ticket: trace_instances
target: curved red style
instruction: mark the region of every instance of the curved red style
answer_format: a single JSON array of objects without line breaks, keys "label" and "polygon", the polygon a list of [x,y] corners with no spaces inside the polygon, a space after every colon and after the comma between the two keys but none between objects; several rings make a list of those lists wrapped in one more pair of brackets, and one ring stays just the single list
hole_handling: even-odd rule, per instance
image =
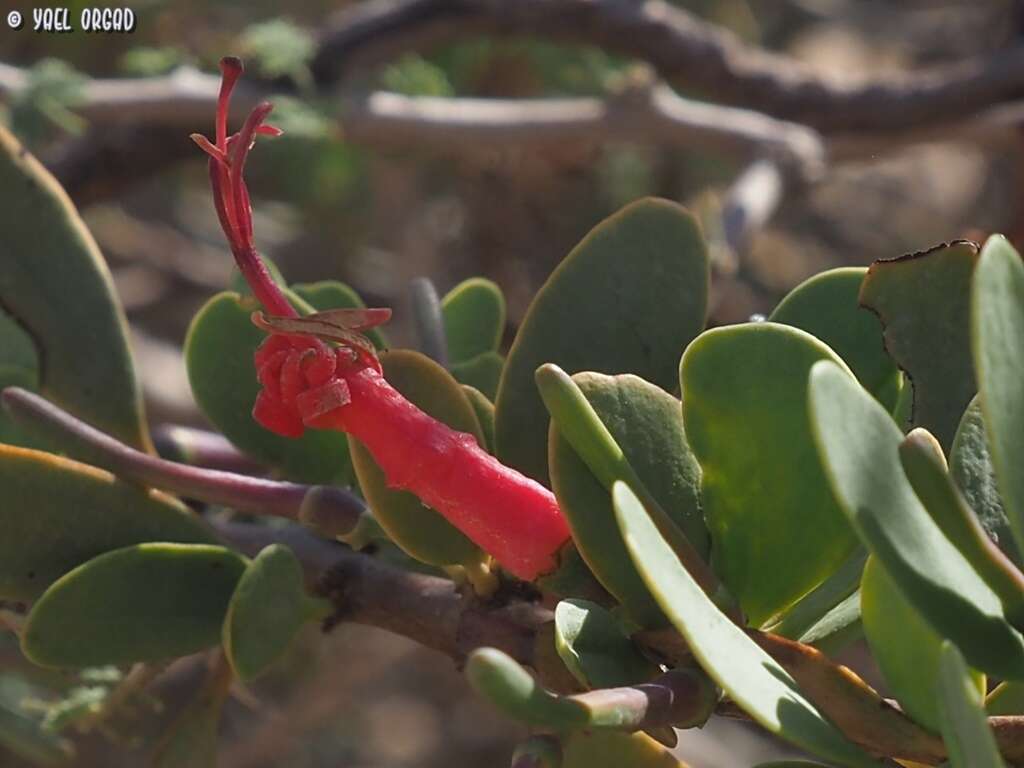
[{"label": "curved red style", "polygon": [[[267,429],[290,438],[300,436],[306,427],[343,430],[362,442],[385,473],[391,487],[412,492],[447,519],[516,577],[532,580],[557,568],[559,551],[571,535],[553,494],[543,486],[506,466],[482,449],[472,435],[455,431],[418,409],[385,380],[375,355],[362,344],[331,345],[310,335],[273,332],[255,353],[256,374],[263,388],[254,406],[253,417]],[[192,137],[210,156],[210,178],[219,219],[237,263],[257,299],[271,316],[291,318],[297,314],[274,282],[254,247],[250,201],[242,175],[245,161],[257,135],[279,135],[279,130],[263,124],[273,107],[263,102],[252,111],[239,133],[228,138],[226,125],[231,92],[243,69],[239,59],[225,58],[221,63],[223,79],[217,111],[215,144],[198,134]],[[264,319],[260,327],[273,325]]]}]

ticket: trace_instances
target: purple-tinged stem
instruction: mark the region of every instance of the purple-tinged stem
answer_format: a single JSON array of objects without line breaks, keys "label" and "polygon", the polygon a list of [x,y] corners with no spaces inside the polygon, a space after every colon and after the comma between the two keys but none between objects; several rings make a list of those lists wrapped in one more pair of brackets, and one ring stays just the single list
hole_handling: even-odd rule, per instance
[{"label": "purple-tinged stem", "polygon": [[221,470],[248,475],[263,475],[266,471],[266,466],[241,453],[220,433],[177,424],[161,424],[154,427],[152,431],[153,442],[160,456],[171,461],[210,469]]},{"label": "purple-tinged stem", "polygon": [[345,489],[329,486],[316,486],[271,480],[223,471],[185,465],[152,456],[135,450],[76,418],[38,395],[16,387],[8,387],[2,391],[2,404],[17,422],[45,437],[88,457],[88,461],[126,479],[212,504],[222,505],[250,513],[283,517],[304,522],[332,535],[342,536],[354,530],[366,508],[363,502]]}]

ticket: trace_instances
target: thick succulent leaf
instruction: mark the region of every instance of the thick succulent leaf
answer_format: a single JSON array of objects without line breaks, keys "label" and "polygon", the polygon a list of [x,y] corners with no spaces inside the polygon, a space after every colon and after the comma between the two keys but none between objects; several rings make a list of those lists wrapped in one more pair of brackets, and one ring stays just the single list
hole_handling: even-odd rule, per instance
[{"label": "thick succulent leaf", "polygon": [[220,659],[219,665],[212,669],[208,678],[195,699],[191,701],[174,721],[161,739],[152,761],[152,768],[217,768],[218,733],[223,706],[230,692],[232,677],[230,667]]},{"label": "thick succulent leaf", "polygon": [[83,667],[165,660],[187,655],[217,644],[228,603],[247,562],[240,555],[224,547],[198,544],[145,543],[109,552],[84,563],[57,580],[31,608],[21,640],[22,650],[30,661],[46,667]]},{"label": "thick succulent leaf", "polygon": [[[339,281],[325,280],[313,283],[303,284],[295,284],[292,288],[293,292],[317,311],[325,311],[335,309],[361,309],[366,307],[365,303],[356,291],[346,284]],[[387,339],[379,328],[373,328],[363,332],[379,351],[388,347]]]},{"label": "thick succulent leaf", "polygon": [[[566,446],[559,452],[566,458],[579,457],[582,465],[563,495],[572,502],[563,506],[570,523],[578,550],[607,589],[618,598],[635,622],[648,627],[664,625],[667,621],[628,560],[612,514],[592,514],[591,505],[601,508],[615,481],[623,480],[635,488],[680,557],[701,585],[731,610],[735,607],[732,599],[677,521],[668,514],[646,486],[627,456],[577,382],[558,366],[547,364],[537,370],[536,381],[544,402],[552,417],[551,440],[564,439]],[[558,482],[574,476],[558,471]],[[679,413],[674,407],[668,418],[673,418]],[[648,393],[661,390],[651,387]]]},{"label": "thick succulent leaf", "polygon": [[1011,529],[1019,551],[1024,551],[1024,418],[1024,267],[1020,256],[1004,238],[994,235],[986,243],[980,259],[972,291],[971,322],[975,367],[977,372],[981,407],[995,474]]},{"label": "thick succulent leaf", "polygon": [[441,306],[443,323],[448,349],[449,361],[453,364],[466,362],[487,352],[497,352],[505,326],[506,310],[504,297],[498,285],[484,278],[474,277],[461,282],[442,298]]},{"label": "thick succulent leaf", "polygon": [[614,485],[613,497],[617,518],[631,556],[662,608],[689,646],[700,665],[743,710],[765,729],[816,755],[845,766],[873,766],[878,764],[842,736],[801,693],[790,675],[714,605],[678,560],[637,498],[625,483]]},{"label": "thick succulent leaf", "polygon": [[963,415],[951,448],[949,462],[949,471],[989,537],[1018,565],[1024,562],[1015,543],[997,486],[981,409],[980,399],[976,395]]},{"label": "thick succulent leaf", "polygon": [[0,304],[37,345],[40,360],[39,383],[42,393],[69,412],[138,449],[152,450],[128,342],[128,331],[124,313],[117,301],[110,273],[95,243],[66,194],[45,168],[5,129],[0,126],[0,188],[18,192],[7,195],[0,213],[0,229],[4,236],[4,261],[0,276]]},{"label": "thick succulent leaf", "polygon": [[1005,768],[982,704],[982,692],[977,687],[959,650],[950,641],[945,641],[942,647],[937,689],[942,725],[942,734],[949,750],[949,768]]},{"label": "thick succulent leaf", "polygon": [[582,686],[589,688],[604,688],[625,686],[648,680],[658,673],[658,667],[644,657],[632,642],[618,621],[606,610],[597,604],[583,600],[562,600],[555,609],[555,647],[564,664]]},{"label": "thick succulent leaf", "polygon": [[[647,706],[638,706],[634,697],[621,695],[621,691],[598,691],[582,696],[560,696],[545,690],[529,672],[510,656],[496,648],[478,648],[469,655],[465,667],[466,676],[472,687],[506,715],[527,724],[555,731],[567,731],[580,728],[597,729],[633,730],[642,724]],[[667,673],[682,678],[674,684],[688,686],[693,693],[692,698],[679,703],[673,714],[680,716],[679,727],[691,727],[705,723],[717,699],[718,691],[699,670],[687,669]],[[650,730],[660,736],[662,728]]]},{"label": "thick succulent leaf", "polygon": [[847,597],[831,609],[798,637],[799,642],[812,646],[831,656],[862,635],[860,596],[859,589]]},{"label": "thick succulent leaf", "polygon": [[948,472],[944,455],[935,438],[923,428],[917,428],[906,437],[899,448],[900,459],[905,473],[919,499],[932,519],[948,539],[953,542],[975,570],[1001,599],[1005,616],[1016,628],[1024,627],[1024,576],[1009,559],[991,540],[962,495]]},{"label": "thick succulent leaf", "polygon": [[[679,401],[663,390],[629,373],[613,377],[584,371],[572,378],[637,478],[688,539],[700,556],[707,558],[710,539],[700,510],[699,487],[700,470],[687,445]],[[549,433],[549,456],[552,485],[581,555],[602,584],[625,606],[634,620],[645,626],[663,625],[666,621],[628,557],[613,513],[609,488],[614,479],[633,481],[623,472],[615,472],[609,477],[597,478],[559,429],[568,418],[575,418],[585,431],[590,422],[585,415],[555,411]],[[538,384],[545,390],[551,386],[545,368],[538,375]],[[598,443],[601,435],[593,435],[588,441],[591,446]]]},{"label": "thick succulent leaf", "polygon": [[848,517],[866,547],[873,553],[906,597],[937,632],[957,643],[974,667],[1002,678],[1021,679],[1024,675],[1024,639],[1004,619],[999,598],[935,524],[915,494],[900,465],[898,448],[904,437],[889,415],[866,391],[836,366],[820,362],[811,370],[809,403],[815,438],[832,485]]},{"label": "thick succulent leaf", "polygon": [[263,549],[246,567],[234,590],[222,628],[222,642],[225,653],[235,674],[244,682],[254,679],[284,655],[290,643],[304,623],[314,616],[319,603],[306,594],[302,566],[290,549],[275,543]]},{"label": "thick succulent leaf", "polygon": [[[391,489],[384,474],[367,449],[354,438],[350,438],[350,449],[359,484],[378,522],[392,540],[409,555],[431,565],[473,565],[485,559],[482,551],[436,511],[427,507],[413,493]],[[423,354],[410,350],[393,350],[381,354],[380,358],[385,376],[389,383],[416,406],[454,429],[471,434],[480,444],[484,442],[482,432],[473,408],[461,387],[447,371]]]},{"label": "thick succulent leaf", "polygon": [[1024,715],[1024,683],[1009,681],[1001,683],[992,690],[985,699],[985,709],[987,714],[991,716],[1010,715]]},{"label": "thick succulent leaf", "polygon": [[[16,386],[33,391],[39,391],[39,369],[38,354],[30,336],[8,315],[0,308],[0,390],[9,386]],[[13,421],[4,411],[0,409],[0,442],[4,443],[29,447],[40,447],[37,442]]]},{"label": "thick succulent leaf", "polygon": [[679,760],[652,738],[642,733],[629,734],[610,731],[574,731],[566,736],[563,746],[562,768],[658,768],[687,768],[686,764]]},{"label": "thick succulent leaf", "polygon": [[267,465],[277,467],[289,478],[303,482],[346,485],[352,476],[347,439],[343,434],[324,430],[308,430],[299,438],[286,438],[273,433],[256,423],[252,416],[252,408],[259,390],[252,354],[267,335],[251,323],[250,315],[259,307],[254,299],[231,293],[222,293],[213,297],[194,317],[185,342],[185,359],[192,391],[197,403],[209,420],[240,450]]},{"label": "thick succulent leaf", "polygon": [[773,633],[791,639],[798,639],[807,632],[858,589],[863,569],[867,556],[863,549],[858,549],[831,575],[784,614],[779,622],[768,628]]},{"label": "thick succulent leaf", "polygon": [[945,756],[940,739],[909,718],[906,714],[885,700],[850,669],[831,660],[820,650],[764,632],[749,629],[747,634],[789,673],[810,701],[855,744],[870,745],[871,750],[880,754],[932,763]]},{"label": "thick succulent leaf", "polygon": [[517,662],[502,651],[492,648],[481,648],[472,652],[466,660],[465,673],[471,685],[478,694],[488,700],[509,717],[531,725],[543,726],[558,730],[586,727],[589,723],[589,715],[586,707],[577,701],[570,698],[557,696],[548,692]]},{"label": "thick succulent leaf", "polygon": [[956,241],[926,251],[873,263],[864,281],[860,296],[861,304],[876,313],[883,323],[886,349],[911,380],[913,388],[912,425],[925,427],[937,437],[944,449],[948,450],[962,413],[977,390],[970,355],[969,313],[971,277],[978,259],[978,245],[967,241]]},{"label": "thick succulent leaf", "polygon": [[0,537],[0,599],[31,600],[38,596],[53,582],[71,569],[100,554],[132,544],[150,541],[169,541],[189,543],[213,543],[215,538],[205,525],[183,504],[171,496],[120,481],[107,472],[44,452],[0,445],[0,486],[3,490],[0,512],[3,522],[3,533]]},{"label": "thick succulent leaf", "polygon": [[[905,711],[918,722],[933,731],[940,730],[939,704],[934,689],[939,670],[943,639],[901,594],[898,588],[875,558],[870,558],[864,572],[861,588],[861,613],[864,631],[873,656],[891,690]],[[972,682],[979,691],[984,691],[985,675],[971,671]]]},{"label": "thick succulent leaf", "polygon": [[596,227],[559,265],[533,300],[510,350],[496,400],[496,453],[502,461],[545,483],[548,476],[547,445],[548,417],[534,383],[534,371],[544,363],[555,363],[570,373],[588,370],[611,374],[633,373],[672,393],[676,388],[676,367],[680,353],[705,325],[708,279],[707,251],[696,220],[682,208],[665,200],[647,199],[631,204]]},{"label": "thick succulent leaf", "polygon": [[755,768],[829,768],[823,764],[814,762],[798,760],[785,760],[758,764]]},{"label": "thick succulent leaf", "polygon": [[493,351],[486,351],[477,356],[461,362],[455,363],[450,366],[451,373],[460,383],[477,388],[490,399],[495,399],[500,379],[505,363],[505,358]]},{"label": "thick succulent leaf", "polygon": [[859,304],[859,293],[868,269],[861,267],[843,267],[822,272],[801,283],[782,300],[769,317],[770,321],[800,328],[810,333],[826,344],[844,360],[860,381],[889,410],[894,409],[901,387],[901,377],[898,367],[886,351],[883,342],[881,325],[877,316]]},{"label": "thick succulent leaf", "polygon": [[482,392],[474,387],[463,384],[462,389],[474,411],[481,428],[485,446],[489,452],[493,454],[494,438],[494,404]]},{"label": "thick succulent leaf", "polygon": [[855,384],[844,363],[828,347],[808,333],[792,327],[766,322],[718,328],[705,332],[687,348],[681,363],[684,420],[688,441],[703,470],[701,487],[705,518],[712,536],[713,565],[731,592],[738,598],[752,626],[758,626],[794,603],[832,574],[852,552],[857,542],[833,495],[812,440],[806,405],[807,374],[813,364],[824,359],[837,363]]}]

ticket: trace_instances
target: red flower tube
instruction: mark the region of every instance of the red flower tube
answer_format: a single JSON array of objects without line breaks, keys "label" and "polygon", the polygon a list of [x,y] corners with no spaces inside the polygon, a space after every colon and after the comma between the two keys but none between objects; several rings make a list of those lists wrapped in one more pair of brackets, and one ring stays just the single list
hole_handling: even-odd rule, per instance
[{"label": "red flower tube", "polygon": [[306,427],[342,430],[363,443],[384,472],[391,487],[412,492],[439,513],[516,576],[530,581],[557,568],[559,551],[571,534],[551,491],[503,464],[482,449],[470,434],[457,432],[418,409],[385,380],[372,347],[358,332],[389,317],[389,310],[334,311],[300,319],[270,276],[253,245],[250,200],[242,176],[245,160],[257,134],[280,135],[278,130],[263,124],[272,107],[263,102],[252,111],[239,133],[228,138],[226,126],[230,94],[243,68],[238,59],[226,58],[221,63],[223,81],[217,111],[215,144],[200,136],[192,137],[210,156],[210,176],[218,215],[239,268],[268,315],[253,316],[256,323],[272,333],[255,354],[256,373],[263,387],[254,406],[253,417],[267,429],[285,436],[300,436]]}]

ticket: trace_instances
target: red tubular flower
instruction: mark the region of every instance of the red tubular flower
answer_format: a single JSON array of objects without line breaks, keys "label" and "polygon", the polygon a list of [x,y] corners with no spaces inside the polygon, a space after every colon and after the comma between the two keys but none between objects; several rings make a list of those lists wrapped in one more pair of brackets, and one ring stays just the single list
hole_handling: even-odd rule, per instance
[{"label": "red tubular flower", "polygon": [[385,474],[391,487],[412,492],[447,519],[514,575],[530,581],[557,568],[559,551],[571,534],[552,493],[540,484],[501,464],[478,445],[472,435],[455,431],[416,408],[385,380],[371,344],[357,332],[389,318],[390,310],[341,310],[300,318],[274,282],[254,247],[250,201],[242,175],[245,161],[257,135],[280,135],[280,131],[264,124],[272,106],[262,102],[252,111],[239,133],[227,137],[227,114],[231,92],[243,69],[240,60],[226,57],[221,63],[223,80],[218,103],[215,144],[198,134],[192,137],[210,156],[210,177],[218,216],[239,268],[268,315],[253,316],[258,325],[272,333],[255,354],[257,375],[262,387],[252,414],[261,425],[278,434],[296,438],[308,427],[343,430],[363,442]]}]

